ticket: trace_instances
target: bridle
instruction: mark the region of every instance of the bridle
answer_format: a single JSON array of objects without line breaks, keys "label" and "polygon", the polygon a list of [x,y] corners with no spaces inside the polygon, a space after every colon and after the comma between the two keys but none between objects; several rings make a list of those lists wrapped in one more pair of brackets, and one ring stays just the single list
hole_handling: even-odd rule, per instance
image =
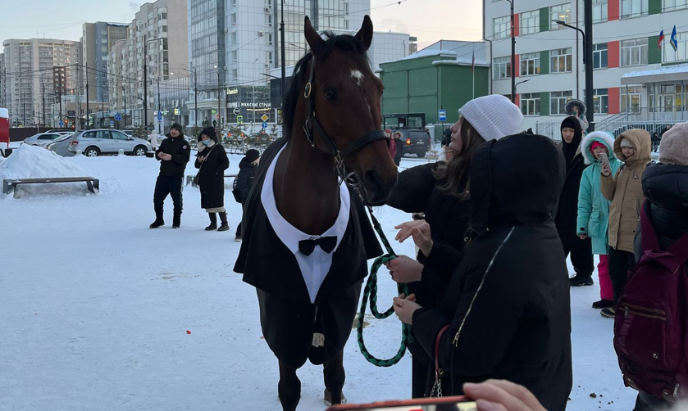
[{"label": "bridle", "polygon": [[304,89],[304,97],[306,100],[306,109],[307,117],[303,128],[307,139],[311,146],[315,148],[315,133],[319,134],[328,146],[335,160],[335,169],[339,177],[340,184],[343,182],[352,187],[358,188],[358,183],[354,172],[348,172],[343,162],[345,158],[351,155],[365,146],[378,140],[389,139],[383,129],[374,130],[350,143],[340,151],[324,129],[316,116],[315,107],[315,97],[312,92],[314,80],[315,68],[315,55],[310,59],[310,72],[308,81]]}]

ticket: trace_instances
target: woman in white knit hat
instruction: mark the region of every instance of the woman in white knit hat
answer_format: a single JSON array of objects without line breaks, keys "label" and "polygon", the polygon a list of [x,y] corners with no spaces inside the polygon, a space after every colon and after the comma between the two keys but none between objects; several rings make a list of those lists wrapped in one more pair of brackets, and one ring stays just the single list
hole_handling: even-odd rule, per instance
[{"label": "woman in white knit hat", "polygon": [[[402,256],[390,262],[387,266],[394,281],[408,284],[410,291],[424,307],[433,307],[441,301],[452,272],[458,263],[472,212],[469,193],[469,172],[471,156],[479,146],[487,142],[520,132],[523,118],[519,108],[502,95],[490,95],[469,101],[459,111],[459,119],[451,128],[451,141],[447,148],[452,152],[451,161],[426,164],[407,169],[399,174],[399,182],[388,201],[388,205],[410,213],[424,213],[426,219],[404,223],[396,227],[399,231],[396,240],[403,241],[411,237],[420,250],[417,261],[407,256]],[[427,395],[426,374],[435,366],[421,362],[426,357],[417,351],[418,355],[414,355],[412,394],[415,399]],[[410,344],[409,349],[413,352],[421,348]]]}]

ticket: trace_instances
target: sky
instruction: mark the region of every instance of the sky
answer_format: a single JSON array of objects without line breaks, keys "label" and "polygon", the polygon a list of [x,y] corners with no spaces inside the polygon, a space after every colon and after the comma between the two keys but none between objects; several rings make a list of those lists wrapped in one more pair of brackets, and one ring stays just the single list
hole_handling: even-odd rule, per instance
[{"label": "sky", "polygon": [[[130,23],[143,1],[139,0],[63,0],[59,1],[49,0],[0,0],[0,10],[2,10],[2,24],[0,24],[0,41],[12,38],[27,38],[44,37],[78,41],[81,36],[81,27],[84,22],[104,21]],[[477,40],[481,38],[482,28],[482,0],[371,0],[371,13],[376,31],[391,31],[407,33],[418,38],[419,49],[441,39],[456,40]]]}]

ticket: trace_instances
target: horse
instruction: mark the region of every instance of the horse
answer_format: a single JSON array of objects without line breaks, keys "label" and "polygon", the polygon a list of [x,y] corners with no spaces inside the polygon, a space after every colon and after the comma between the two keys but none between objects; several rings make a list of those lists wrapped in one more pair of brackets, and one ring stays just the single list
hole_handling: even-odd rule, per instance
[{"label": "horse", "polygon": [[[234,271],[244,274],[243,281],[256,286],[261,314],[261,325],[265,339],[279,361],[278,395],[284,411],[295,411],[300,398],[301,384],[295,372],[307,361],[324,365],[325,403],[339,404],[345,400],[342,391],[344,383],[343,349],[350,334],[363,280],[367,274],[367,260],[382,253],[363,206],[382,206],[397,183],[397,170],[389,153],[387,135],[380,129],[382,82],[372,73],[366,53],[372,43],[373,27],[370,16],[365,16],[361,28],[355,36],[327,33],[324,39],[313,29],[309,17],[305,18],[304,35],[311,50],[296,65],[284,106],[284,136],[267,148],[262,157],[258,174],[244,209],[243,240]],[[331,264],[314,296],[297,261],[302,256],[301,244],[313,242],[310,251],[319,245],[323,256],[330,255]],[[300,241],[298,251],[290,250],[271,220],[278,213],[292,228],[312,239]],[[339,222],[347,206],[350,210],[346,228],[335,251],[326,246],[326,234]],[[266,204],[265,198],[272,202],[273,195],[275,208]]]}]

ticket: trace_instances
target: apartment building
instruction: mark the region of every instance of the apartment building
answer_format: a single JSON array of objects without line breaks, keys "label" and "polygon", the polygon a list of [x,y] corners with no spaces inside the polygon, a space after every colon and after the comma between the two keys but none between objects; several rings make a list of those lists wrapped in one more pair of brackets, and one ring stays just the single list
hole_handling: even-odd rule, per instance
[{"label": "apartment building", "polygon": [[108,73],[108,62],[110,50],[118,40],[126,39],[128,35],[128,25],[123,23],[94,22],[96,23],[84,23],[82,27],[82,35],[81,39],[83,60],[84,64],[83,77],[83,85],[88,84],[89,88],[87,97],[90,102],[109,102]]}]

